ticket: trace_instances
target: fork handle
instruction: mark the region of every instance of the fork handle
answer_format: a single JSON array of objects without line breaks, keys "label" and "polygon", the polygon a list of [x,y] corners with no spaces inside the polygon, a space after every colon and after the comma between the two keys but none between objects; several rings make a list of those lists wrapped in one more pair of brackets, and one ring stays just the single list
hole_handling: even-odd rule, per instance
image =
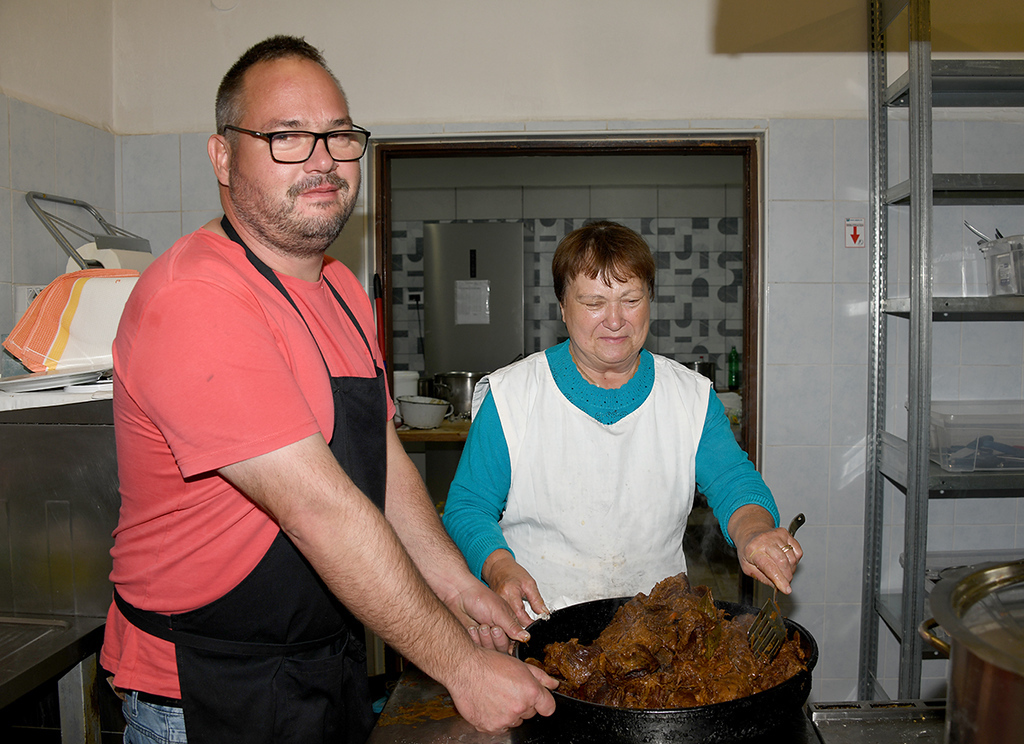
[{"label": "fork handle", "polygon": [[803,513],[798,513],[789,524],[788,531],[792,536],[795,536],[796,532],[806,521],[805,517]]}]

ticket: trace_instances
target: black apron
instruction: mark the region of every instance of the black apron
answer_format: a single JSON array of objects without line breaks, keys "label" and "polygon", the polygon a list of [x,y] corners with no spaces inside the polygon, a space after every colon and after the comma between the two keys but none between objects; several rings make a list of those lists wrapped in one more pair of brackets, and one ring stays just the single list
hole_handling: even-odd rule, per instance
[{"label": "black apron", "polygon": [[[260,743],[363,744],[375,723],[369,694],[362,626],[337,600],[286,535],[281,531],[257,566],[245,579],[220,599],[196,610],[170,616],[134,608],[115,592],[115,602],[127,620],[145,632],[174,643],[188,741],[193,744]],[[335,413],[330,449],[353,482],[383,511],[386,473],[386,396],[383,370],[376,367],[376,378],[330,377]],[[224,216],[220,223],[231,239],[243,246],[249,262],[301,313],[275,273],[250,251]],[[337,291],[323,278],[363,339],[372,359],[371,347],[356,319]]]}]

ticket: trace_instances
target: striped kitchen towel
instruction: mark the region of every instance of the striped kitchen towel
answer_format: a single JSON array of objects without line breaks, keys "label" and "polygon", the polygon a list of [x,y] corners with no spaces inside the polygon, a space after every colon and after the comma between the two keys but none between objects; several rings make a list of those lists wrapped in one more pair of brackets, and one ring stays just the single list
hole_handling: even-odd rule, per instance
[{"label": "striped kitchen towel", "polygon": [[3,347],[33,372],[66,370],[82,367],[112,366],[112,344],[123,308],[139,276],[139,271],[112,269],[90,269],[60,275],[40,292],[3,343]]}]

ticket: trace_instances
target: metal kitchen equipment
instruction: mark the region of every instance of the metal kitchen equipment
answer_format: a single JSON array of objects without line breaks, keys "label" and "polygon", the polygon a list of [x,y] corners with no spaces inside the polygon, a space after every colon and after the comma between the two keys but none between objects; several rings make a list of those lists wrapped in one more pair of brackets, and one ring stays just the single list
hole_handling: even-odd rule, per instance
[{"label": "metal kitchen equipment", "polygon": [[[735,700],[691,708],[660,710],[627,709],[587,702],[554,691],[556,710],[550,718],[535,716],[512,731],[513,741],[558,742],[562,744],[581,744],[599,741],[605,744],[638,744],[642,742],[671,742],[682,744],[734,743],[776,735],[799,715],[810,691],[812,671],[818,659],[818,645],[805,628],[786,618],[787,632],[792,636],[798,634],[808,654],[807,669],[771,689]],[[632,597],[586,602],[556,610],[549,620],[535,622],[529,627],[530,641],[516,646],[516,657],[522,660],[529,658],[544,659],[544,647],[553,642],[564,642],[576,637],[581,643],[591,643],[607,626],[618,609]],[[730,602],[716,601],[715,605],[731,616],[754,613],[756,608]],[[801,741],[797,738],[782,736],[780,740]]]},{"label": "metal kitchen equipment", "polygon": [[[143,238],[107,222],[95,208],[84,201],[34,191],[27,193],[25,197],[29,206],[68,256],[82,269],[105,268],[99,261],[83,258],[76,248],[70,242],[62,230],[75,234],[88,241],[94,241],[98,250],[124,250],[151,253],[149,241]],[[79,208],[86,211],[102,228],[103,233],[97,233],[86,229],[68,220],[46,211],[38,205],[36,201],[46,201]]]},{"label": "metal kitchen equipment", "polygon": [[471,415],[473,392],[477,383],[483,377],[485,373],[473,372],[447,372],[434,375],[434,389],[436,394],[447,399],[453,405],[452,420],[469,419]]},{"label": "metal kitchen equipment", "polygon": [[[748,639],[752,651],[768,660],[774,659],[786,638],[786,628],[781,616],[781,611],[776,601],[777,593],[777,588],[775,588],[770,599],[765,602],[748,631]],[[794,536],[799,527],[806,521],[803,513],[799,513],[791,522],[788,528],[790,535]]]},{"label": "metal kitchen equipment", "polygon": [[697,361],[684,363],[685,366],[710,379],[712,383],[712,389],[717,389],[716,384],[716,364],[712,361],[705,361],[703,356]]},{"label": "metal kitchen equipment", "polygon": [[111,401],[105,400],[57,406],[0,411],[0,502],[5,504],[0,523],[0,709],[5,707],[50,681],[58,678],[63,741],[99,742],[97,660],[112,587],[110,581],[112,533],[117,524],[119,500]]},{"label": "metal kitchen equipment", "polygon": [[[946,743],[971,742],[975,744],[990,744],[1019,740],[1024,728],[1024,559],[1010,562],[967,566],[945,572],[930,594],[930,604],[934,617],[921,622],[919,631],[924,640],[950,658],[947,700]],[[950,644],[938,637],[933,631],[937,625],[952,638]]]}]

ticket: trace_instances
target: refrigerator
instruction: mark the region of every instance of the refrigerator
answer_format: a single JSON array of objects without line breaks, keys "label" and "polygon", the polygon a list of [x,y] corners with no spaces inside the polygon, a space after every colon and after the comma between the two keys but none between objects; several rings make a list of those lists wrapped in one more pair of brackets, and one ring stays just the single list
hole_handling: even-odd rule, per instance
[{"label": "refrigerator", "polygon": [[522,223],[437,223],[424,225],[424,356],[427,375],[457,371],[488,373],[522,357],[524,349],[524,253]]}]

